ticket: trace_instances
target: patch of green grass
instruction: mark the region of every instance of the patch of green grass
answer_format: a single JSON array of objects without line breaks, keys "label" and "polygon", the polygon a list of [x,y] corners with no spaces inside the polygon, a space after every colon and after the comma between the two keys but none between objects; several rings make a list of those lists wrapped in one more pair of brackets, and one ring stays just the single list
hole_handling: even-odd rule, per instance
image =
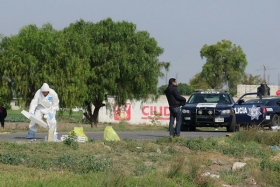
[{"label": "patch of green grass", "polygon": [[276,132],[266,131],[260,131],[256,128],[252,128],[248,130],[245,130],[239,132],[232,137],[234,140],[235,141],[243,142],[254,141],[260,144],[271,145],[279,145],[280,143],[280,131]]},{"label": "patch of green grass", "polygon": [[244,180],[243,176],[239,173],[241,172],[237,172],[230,170],[223,170],[219,172],[220,175],[223,180],[228,181],[226,182],[230,185],[233,185],[242,184],[242,183]]},{"label": "patch of green grass", "polygon": [[188,139],[187,139],[185,143],[186,147],[187,147],[192,150],[196,150],[205,151],[213,150],[217,149],[218,145],[218,140],[214,138],[210,137],[205,139],[206,138],[198,137],[200,138]]},{"label": "patch of green grass", "polygon": [[[259,134],[248,134],[249,138],[236,133],[232,137],[216,138],[211,137],[207,138],[161,138],[156,141],[140,141],[127,139],[119,141],[109,141],[105,142],[98,140],[82,143],[78,143],[77,149],[73,149],[68,143],[60,142],[50,142],[22,143],[0,142],[0,186],[121,186],[161,186],[165,187],[174,186],[186,186],[190,187],[207,186],[221,186],[225,184],[236,186],[250,186],[245,182],[254,179],[259,186],[278,186],[280,182],[279,176],[280,172],[279,156],[280,152],[270,149],[263,139],[259,144]],[[247,162],[244,168],[234,171],[230,168],[237,161]],[[219,174],[220,178],[205,177],[202,174],[208,171],[212,174]],[[213,163],[211,159],[221,160],[220,164]],[[264,136],[277,136],[275,131],[275,135],[264,133]],[[243,158],[249,158],[247,161]],[[242,139],[243,136],[247,140]]]},{"label": "patch of green grass", "polygon": [[70,147],[75,150],[78,149],[79,145],[77,141],[77,137],[75,132],[73,131],[71,131],[71,132],[68,136],[63,142],[64,144]]}]

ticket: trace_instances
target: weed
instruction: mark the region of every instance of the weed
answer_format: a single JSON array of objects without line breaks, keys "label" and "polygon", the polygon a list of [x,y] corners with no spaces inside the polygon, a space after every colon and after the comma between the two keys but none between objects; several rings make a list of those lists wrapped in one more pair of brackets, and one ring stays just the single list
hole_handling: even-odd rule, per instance
[{"label": "weed", "polygon": [[127,122],[124,120],[122,120],[118,123],[117,128],[117,129],[122,130],[126,130],[126,128]]},{"label": "weed", "polygon": [[26,163],[28,167],[33,168],[43,169],[46,170],[53,167],[54,164],[53,163],[52,159],[45,159],[41,157],[32,156],[28,156],[26,159]]},{"label": "weed", "polygon": [[129,186],[127,185],[129,177],[125,175],[125,171],[122,171],[121,166],[115,165],[114,165],[104,173],[104,177],[102,181],[102,185],[100,186],[109,187],[120,187]]},{"label": "weed", "polygon": [[57,166],[59,166],[61,168],[67,168],[72,170],[74,168],[72,167],[76,167],[78,165],[78,161],[79,159],[71,154],[67,153],[63,153],[62,155],[57,158]]},{"label": "weed", "polygon": [[97,159],[92,155],[85,155],[80,161],[76,162],[77,166],[76,164],[74,168],[73,166],[73,170],[77,173],[85,174],[86,173],[91,173],[102,172],[104,171],[111,166],[111,161],[107,160],[106,158],[102,159]]},{"label": "weed", "polygon": [[161,125],[161,123],[160,119],[162,116],[162,114],[157,112],[158,111],[153,111],[153,115],[147,117],[150,119],[152,125]]},{"label": "weed", "polygon": [[0,162],[4,163],[2,164],[18,165],[21,163],[22,163],[23,159],[22,157],[24,156],[21,155],[16,153],[12,153],[6,152],[8,153],[1,153],[0,156]]},{"label": "weed", "polygon": [[93,138],[89,138],[88,142],[91,142],[92,143],[97,141]]},{"label": "weed", "polygon": [[150,154],[146,157],[153,162],[158,162],[156,161],[160,160],[159,155],[151,154]]},{"label": "weed", "polygon": [[170,178],[176,177],[180,175],[182,172],[183,168],[185,164],[185,157],[183,156],[179,157],[178,157],[174,159],[173,159],[169,169],[167,173],[167,177]]},{"label": "weed", "polygon": [[232,142],[226,145],[221,145],[218,147],[217,148],[218,151],[226,155],[232,156],[234,157],[238,157],[253,156],[257,158],[263,158],[267,157],[270,153],[267,152],[270,152],[265,150],[261,145],[256,143],[256,142],[251,141],[249,142],[242,142],[244,143],[238,142]]},{"label": "weed", "polygon": [[161,144],[170,143],[174,141],[174,138],[170,137],[164,137],[162,138],[158,138],[156,141],[157,144]]},{"label": "weed", "polygon": [[16,151],[20,151],[25,150],[28,146],[24,144],[18,144],[13,142],[9,142],[4,141],[0,142],[0,148],[4,148],[9,150],[12,149]]},{"label": "weed", "polygon": [[137,165],[135,170],[134,171],[134,175],[136,176],[140,176],[145,174],[151,171],[152,169],[152,167],[149,167],[143,164],[139,165]]},{"label": "weed", "polygon": [[71,132],[68,136],[63,142],[64,144],[70,147],[75,150],[78,149],[79,145],[77,141],[77,137],[75,132],[73,131],[71,131]]},{"label": "weed", "polygon": [[218,147],[218,143],[217,139],[215,139],[211,137],[205,139],[201,137],[197,138],[189,139],[186,140],[185,144],[188,148],[192,150],[196,150],[205,151],[214,150]]},{"label": "weed", "polygon": [[280,143],[280,131],[275,132],[271,133],[272,132],[259,131],[259,130],[255,128],[251,128],[251,129],[245,131],[241,131],[233,136],[232,137],[233,140],[236,141],[242,142],[255,141],[256,143],[268,145],[279,145]]},{"label": "weed", "polygon": [[221,170],[219,173],[222,179],[226,181],[231,185],[234,185],[242,183],[244,180],[242,176],[242,175],[239,174],[239,172],[231,171],[233,170]]},{"label": "weed", "polygon": [[267,160],[269,159],[265,159],[261,161],[260,165],[260,169],[263,170],[269,169],[270,170],[275,171],[279,173],[280,173],[280,163],[275,161]]}]

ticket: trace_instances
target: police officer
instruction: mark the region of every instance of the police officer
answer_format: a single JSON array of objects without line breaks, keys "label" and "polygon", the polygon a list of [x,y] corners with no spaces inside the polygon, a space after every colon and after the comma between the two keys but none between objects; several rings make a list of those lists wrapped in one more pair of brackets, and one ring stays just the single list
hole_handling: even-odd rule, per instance
[{"label": "police officer", "polygon": [[[180,95],[178,91],[176,79],[174,78],[170,78],[169,80],[169,84],[165,91],[165,94],[167,98],[169,105],[170,114],[169,129],[170,136],[174,137],[176,136],[180,136],[181,121],[181,106],[185,105],[186,101],[186,99]],[[176,127],[174,130],[174,121],[176,117]]]}]

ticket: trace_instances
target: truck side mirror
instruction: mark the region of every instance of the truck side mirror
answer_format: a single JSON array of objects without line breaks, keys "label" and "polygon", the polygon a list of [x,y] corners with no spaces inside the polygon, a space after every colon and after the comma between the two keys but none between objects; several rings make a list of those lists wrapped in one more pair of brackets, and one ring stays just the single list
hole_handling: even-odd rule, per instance
[{"label": "truck side mirror", "polygon": [[244,99],[240,99],[238,102],[238,104],[242,104],[246,101]]}]

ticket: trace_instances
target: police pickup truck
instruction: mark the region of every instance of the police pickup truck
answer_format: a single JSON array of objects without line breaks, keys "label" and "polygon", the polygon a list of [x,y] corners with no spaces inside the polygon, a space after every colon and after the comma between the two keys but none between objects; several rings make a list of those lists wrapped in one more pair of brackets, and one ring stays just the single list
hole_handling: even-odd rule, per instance
[{"label": "police pickup truck", "polygon": [[234,132],[236,129],[236,118],[234,105],[234,101],[232,97],[228,92],[212,91],[202,91],[200,92],[194,92],[189,98],[186,104],[181,108],[182,114],[182,119],[181,130],[186,130],[195,131],[197,127],[226,127],[228,132]]},{"label": "police pickup truck", "polygon": [[186,130],[195,131],[197,127],[226,127],[228,132],[233,132],[239,129],[240,126],[257,125],[261,127],[267,126],[271,128],[271,127],[276,126],[280,126],[279,122],[280,110],[280,97],[269,97],[270,95],[269,87],[266,85],[261,85],[257,90],[257,92],[247,93],[243,94],[235,103],[232,97],[228,92],[210,91],[194,92],[189,98],[186,104],[182,108],[182,119],[181,130]]},{"label": "police pickup truck", "polygon": [[253,93],[247,93],[241,96],[237,101],[235,105],[236,121],[237,124],[244,127],[251,126],[255,126],[263,128],[264,127],[268,127],[271,129],[275,128],[279,129],[280,122],[279,118],[280,114],[280,97],[271,97],[268,95],[264,97],[259,97],[260,94],[256,92],[251,92]]}]

